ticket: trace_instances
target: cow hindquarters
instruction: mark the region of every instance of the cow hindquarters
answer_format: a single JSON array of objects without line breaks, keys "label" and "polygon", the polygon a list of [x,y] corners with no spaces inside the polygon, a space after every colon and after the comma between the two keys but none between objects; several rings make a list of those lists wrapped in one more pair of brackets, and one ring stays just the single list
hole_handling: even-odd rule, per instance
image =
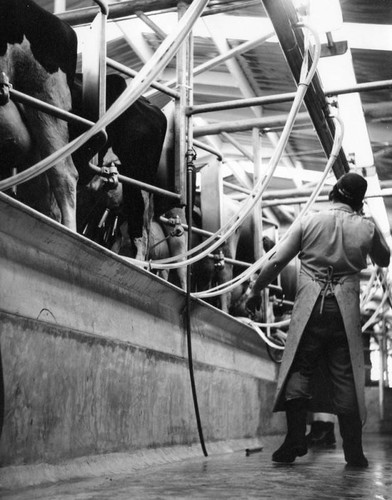
[{"label": "cow hindquarters", "polygon": [[[53,193],[59,208],[61,216],[61,223],[76,232],[76,202],[78,174],[70,155],[59,161],[50,169],[46,173],[48,180],[49,190]],[[57,152],[69,143],[68,124],[64,121],[46,113],[36,111],[26,106],[24,111],[29,128],[34,139],[40,158],[45,158]],[[59,71],[41,80],[42,88],[30,91],[33,96],[65,110],[71,110],[71,97],[65,74]],[[46,192],[41,195],[50,198],[51,192]]]}]

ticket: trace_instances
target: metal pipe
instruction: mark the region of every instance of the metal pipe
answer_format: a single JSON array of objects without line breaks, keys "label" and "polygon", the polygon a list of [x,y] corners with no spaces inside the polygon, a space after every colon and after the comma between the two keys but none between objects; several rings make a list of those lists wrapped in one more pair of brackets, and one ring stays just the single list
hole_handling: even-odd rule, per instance
[{"label": "metal pipe", "polygon": [[245,9],[249,7],[257,6],[260,4],[260,0],[242,0],[239,3],[238,0],[233,0],[233,6],[230,1],[225,1],[225,5],[222,5],[221,0],[217,0],[216,5],[214,5],[214,0],[211,0],[209,4],[207,9],[203,12],[202,17],[206,16],[229,12],[236,11],[240,9]]},{"label": "metal pipe", "polygon": [[[305,204],[310,199],[307,197],[300,197],[296,198],[289,198],[277,200],[263,201],[262,202],[262,208],[264,208],[283,205],[288,205]],[[321,196],[317,198],[317,201],[328,201],[328,197],[326,196]]]},{"label": "metal pipe", "polygon": [[220,55],[215,57],[208,61],[196,67],[193,72],[194,76],[198,75],[221,64],[221,63],[226,61],[238,55],[248,51],[260,45],[269,39],[276,35],[272,32],[265,35],[254,40],[250,40],[241,44],[233,49],[228,50]]},{"label": "metal pipe", "polygon": [[167,35],[162,29],[147,16],[144,12],[140,11],[136,11],[136,15],[149,27],[163,40]]},{"label": "metal pipe", "polygon": [[219,111],[236,109],[260,105],[263,105],[293,101],[296,92],[291,92],[289,93],[278,94],[274,95],[232,100],[222,102],[192,106],[187,109],[187,114],[195,114]]},{"label": "metal pipe", "polygon": [[387,89],[392,89],[392,80],[382,80],[384,81],[371,82],[363,83],[348,87],[335,89],[327,89],[324,93],[325,96],[331,96],[352,93],[369,91]]},{"label": "metal pipe", "polygon": [[[113,19],[126,18],[136,14],[136,12],[141,11],[145,13],[171,9],[176,10],[177,4],[177,0],[149,0],[147,3],[146,0],[132,0],[128,1],[124,1],[113,4],[111,4],[108,19]],[[74,26],[91,23],[95,17],[99,10],[98,7],[88,7],[67,11],[57,15],[58,17],[63,20]],[[192,0],[183,0],[190,4]]]},{"label": "metal pipe", "polygon": [[222,132],[222,137],[228,141],[231,144],[239,151],[243,154],[245,158],[246,158],[252,162],[254,161],[254,157],[253,154],[248,151],[242,144],[229,134],[226,132]]},{"label": "metal pipe", "polygon": [[[294,99],[295,93],[293,92],[264,96],[245,99],[238,99],[221,102],[190,106],[187,110],[187,114],[195,114],[219,111],[237,109],[254,106],[287,102],[291,102]],[[332,89],[328,89],[323,92],[324,96],[328,97],[345,94],[392,88],[392,80],[386,80],[382,81],[364,83],[353,86],[342,88]]]},{"label": "metal pipe", "polygon": [[76,123],[85,126],[87,129],[94,125],[94,122],[72,113],[45,102],[23,93],[13,88],[10,88],[10,92],[11,98],[15,101],[35,108],[41,111],[49,114],[68,122]]},{"label": "metal pipe", "polygon": [[[302,204],[307,202],[309,198],[302,196],[295,197],[297,196],[287,197],[277,199],[263,200],[262,204],[262,208],[282,205],[289,205]],[[381,197],[379,196],[386,197],[392,197],[392,189],[382,189],[380,193],[375,195],[365,196],[365,200],[370,198]],[[322,195],[317,198],[317,201],[322,202],[328,201],[329,197],[325,195]],[[267,192],[265,198],[267,198]]]},{"label": "metal pipe", "polygon": [[[256,127],[262,129],[283,128],[287,120],[287,115],[276,115],[276,116],[257,118],[243,120],[231,121],[200,126],[194,128],[194,136],[197,137],[208,135],[213,135],[220,134],[223,132],[233,132],[250,130]],[[310,120],[308,113],[304,112],[298,114],[295,121],[295,125],[309,124]]]},{"label": "metal pipe", "polygon": [[[136,16],[136,11],[142,11],[145,13],[158,13],[162,11],[177,11],[178,0],[128,0],[110,4],[110,10],[108,19],[113,20],[120,18],[128,18]],[[74,26],[88,24],[92,22],[99,10],[97,7],[87,7],[63,12],[56,14],[59,18]],[[223,6],[218,2],[216,4],[211,0],[208,6],[202,14],[203,17],[210,15],[238,10],[238,0],[226,0]],[[257,5],[260,3],[260,0],[242,0],[241,4],[241,8]],[[193,0],[183,0],[187,4],[191,4]]]},{"label": "metal pipe", "polygon": [[[138,73],[137,71],[130,68],[112,59],[107,57],[106,60],[106,64],[110,67],[132,78],[136,77]],[[179,92],[176,91],[167,86],[155,81],[151,82],[151,87],[152,87],[176,99],[179,99]]]},{"label": "metal pipe", "polygon": [[197,140],[194,140],[193,143],[194,146],[211,153],[215,155],[219,161],[223,161],[223,157],[222,153],[217,150],[211,146],[209,146],[209,145]]},{"label": "metal pipe", "polygon": [[106,16],[108,15],[109,11],[108,5],[106,1],[104,0],[93,0],[99,7],[101,13]]},{"label": "metal pipe", "polygon": [[[194,68],[193,69],[193,76],[196,76],[208,70],[209,70],[227,60],[232,58],[236,55],[247,51],[265,42],[269,38],[275,35],[274,33],[270,33],[266,35],[255,40],[251,40],[240,45],[220,55],[215,57],[200,65]],[[165,83],[170,87],[177,83],[177,79],[173,79]],[[192,106],[187,106],[186,113],[189,117],[192,114],[187,111],[194,108],[193,104]],[[149,97],[150,95],[146,96]]]},{"label": "metal pipe", "polygon": [[[265,9],[274,27],[282,49],[295,80],[298,83],[300,79],[301,68],[304,57],[304,39],[302,30],[292,28],[298,24],[298,19],[296,11],[292,3],[284,0],[262,0]],[[328,158],[333,146],[333,139],[335,132],[335,125],[329,116],[328,109],[328,104],[324,96],[323,89],[316,73],[315,74],[305,96],[304,101],[323,148]],[[337,178],[349,170],[348,160],[341,149],[332,168]]]},{"label": "metal pipe", "polygon": [[[156,186],[151,185],[135,179],[127,177],[123,175],[119,174],[118,176],[118,180],[123,183],[126,183],[137,186],[146,191],[165,196],[169,197],[176,200],[180,200],[182,198],[179,194],[168,191],[163,189]],[[101,168],[89,162],[89,166],[97,175],[101,174]]]},{"label": "metal pipe", "polygon": [[[308,188],[298,188],[290,189],[274,190],[266,191],[263,197],[263,201],[278,199],[301,197],[309,196],[313,193],[314,189]],[[331,187],[329,188],[324,187],[320,192],[320,194],[325,195],[329,194]]]},{"label": "metal pipe", "polygon": [[224,186],[248,195],[251,193],[251,190],[240,186],[226,181],[223,181],[223,186]]}]

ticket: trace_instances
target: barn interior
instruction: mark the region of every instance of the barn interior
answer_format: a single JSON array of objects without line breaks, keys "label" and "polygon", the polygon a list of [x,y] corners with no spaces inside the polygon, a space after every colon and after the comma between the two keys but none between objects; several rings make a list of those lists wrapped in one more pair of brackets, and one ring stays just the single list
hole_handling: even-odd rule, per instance
[{"label": "barn interior", "polygon": [[[193,136],[196,141],[197,188],[201,190],[205,213],[209,213],[208,229],[216,231],[222,226],[222,215],[216,199],[227,196],[236,200],[245,201],[257,178],[265,172],[276,149],[292,104],[292,97],[298,85],[298,76],[293,69],[298,62],[285,48],[285,41],[279,21],[260,0],[234,1],[212,0],[193,27],[193,68],[191,100]],[[317,78],[331,113],[339,116],[344,128],[342,153],[328,175],[316,205],[322,206],[331,185],[348,168],[372,179],[368,189],[367,213],[377,220],[385,236],[389,238],[392,219],[392,150],[390,142],[392,117],[390,68],[392,63],[392,13],[389,3],[346,0],[327,2],[310,2],[298,0],[292,3],[300,19],[315,26],[320,38],[321,56],[317,71]],[[263,195],[261,206],[266,223],[262,230],[274,238],[277,225],[283,232],[295,219],[321,177],[328,159],[328,147],[322,131],[323,125],[306,110],[316,105],[317,97],[312,96],[302,104],[277,167]],[[176,5],[156,2],[147,4],[134,2],[118,1],[109,11],[106,38],[106,58],[138,72],[152,56],[177,23],[179,17]],[[40,0],[38,4],[73,24],[78,34],[79,43],[78,70],[82,69],[83,52],[89,54],[90,23],[99,9],[94,2],[86,0],[81,2]],[[177,63],[174,57],[156,79],[159,83],[172,85],[176,80]],[[144,95],[161,107],[173,100],[171,96],[150,88]],[[111,74],[117,70],[115,65],[109,64],[106,71]]]},{"label": "barn interior", "polygon": [[[9,219],[0,230],[10,241],[4,244],[1,263],[5,284],[15,284],[15,291],[2,294],[2,349],[7,416],[0,451],[5,467],[0,477],[6,490],[20,488],[20,500],[34,482],[56,481],[92,475],[92,463],[72,463],[67,477],[61,461],[100,456],[94,464],[106,471],[112,453],[149,450],[147,461],[156,464],[153,448],[188,445],[190,455],[168,458],[166,463],[194,455],[199,440],[206,456],[200,422],[190,432],[186,422],[194,418],[187,395],[163,404],[168,389],[182,393],[173,377],[184,379],[186,372],[181,363],[187,356],[183,336],[182,311],[194,300],[195,357],[207,446],[219,453],[228,449],[228,440],[235,439],[248,449],[260,449],[260,439],[268,444],[269,435],[281,432],[282,424],[266,411],[288,329],[252,325],[248,318],[241,321],[204,304],[212,295],[185,293],[177,287],[149,277],[155,263],[140,267],[92,244],[84,244],[26,210],[20,213],[20,223],[16,224],[20,208],[0,200]],[[223,226],[223,205],[228,198],[243,206],[249,201],[252,189],[272,172],[255,210],[259,231],[278,242],[315,193],[314,209],[325,206],[331,186],[346,171],[356,171],[369,180],[364,212],[375,220],[392,249],[391,229],[392,219],[392,8],[389,0],[210,0],[192,25],[192,36],[185,39],[141,94],[161,108],[176,103],[175,127],[179,161],[176,184],[186,205],[186,154],[190,147],[195,152],[196,184],[207,231],[218,234]],[[153,74],[150,66],[167,42],[192,4],[192,0],[119,0],[110,2],[87,0],[35,0],[38,5],[72,25],[78,36],[78,72],[91,72],[95,84],[102,77],[96,69],[104,61],[107,74],[121,73],[127,80],[128,88]],[[378,269],[369,262],[369,269],[361,274],[363,323],[367,344],[367,400],[371,410],[368,433],[392,434],[392,300],[389,269]],[[42,384],[53,403],[44,408],[45,402],[28,380],[33,363],[20,346],[24,342],[37,357],[41,348],[47,357],[64,352],[64,367],[52,360],[44,374],[53,370],[73,409],[60,404],[54,388]],[[26,435],[27,423],[35,411],[33,402],[26,413],[7,399],[7,386],[14,392],[23,384],[41,404],[45,433],[37,423],[30,442]],[[116,399],[130,380],[119,373],[118,360],[129,372],[140,409],[131,414],[140,437],[131,436]],[[320,50],[313,83],[304,86],[303,51],[291,45],[293,33],[307,48],[308,65]],[[167,430],[145,416],[147,406],[170,416]],[[112,401],[116,415],[100,408],[97,399],[107,397],[104,384],[115,387]],[[227,406],[220,407],[218,392],[233,400],[234,416],[226,419]],[[156,372],[145,359],[140,360],[140,351],[164,353],[155,357]],[[299,87],[308,87],[294,118],[291,114]],[[131,342],[136,361],[123,360],[121,353]],[[124,458],[119,471],[135,467],[136,456]],[[260,236],[253,253],[261,260],[265,254]],[[33,467],[41,462],[54,465],[51,473]],[[72,380],[72,371],[86,381],[80,396],[80,381]],[[109,358],[103,367],[98,362],[100,348]],[[89,393],[90,367],[96,362],[97,367]],[[262,392],[252,379],[261,369]],[[70,344],[82,331],[81,350]],[[32,331],[39,333],[37,347],[27,334]],[[292,29],[290,15],[305,24]],[[79,373],[83,355],[88,359],[84,373]],[[249,376],[249,381],[236,380],[236,372]],[[130,320],[133,340],[124,333]],[[151,384],[151,393],[140,389],[138,385]],[[208,370],[215,374],[215,362],[218,380],[208,378]],[[265,428],[258,421],[247,413],[258,413]],[[94,98],[103,100],[97,84]],[[126,431],[124,443],[116,427]],[[23,429],[24,440],[18,440],[18,428]],[[80,264],[71,254],[80,251]],[[97,420],[109,437],[103,438]],[[81,422],[78,432],[70,421]],[[49,413],[58,424],[47,423]],[[50,273],[55,265],[54,277],[42,278]],[[245,418],[240,409],[249,405]],[[134,283],[129,291],[124,279]],[[13,243],[19,250],[11,257]],[[100,108],[97,121],[106,114]],[[290,131],[286,129],[290,115],[292,119]],[[88,402],[95,408],[90,417]],[[157,334],[159,324],[165,338]],[[242,397],[233,395],[244,388]],[[37,289],[36,299],[28,302]],[[107,259],[102,265],[100,255]]]}]

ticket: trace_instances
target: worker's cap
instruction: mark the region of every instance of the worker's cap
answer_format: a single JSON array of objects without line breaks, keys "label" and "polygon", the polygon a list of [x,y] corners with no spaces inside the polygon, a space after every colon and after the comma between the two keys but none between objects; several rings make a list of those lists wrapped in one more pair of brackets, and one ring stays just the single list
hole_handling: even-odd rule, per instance
[{"label": "worker's cap", "polygon": [[349,172],[340,177],[337,182],[335,186],[336,191],[350,203],[360,203],[363,201],[367,188],[367,182],[365,178],[360,175],[353,172]]}]

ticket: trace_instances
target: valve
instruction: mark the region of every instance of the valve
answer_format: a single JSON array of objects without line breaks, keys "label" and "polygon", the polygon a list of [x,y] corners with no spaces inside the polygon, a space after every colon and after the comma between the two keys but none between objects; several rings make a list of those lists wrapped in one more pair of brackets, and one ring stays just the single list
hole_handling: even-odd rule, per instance
[{"label": "valve", "polygon": [[222,250],[219,250],[219,252],[215,254],[214,255],[214,266],[217,270],[221,270],[224,268],[225,264],[225,259],[224,254]]},{"label": "valve", "polygon": [[8,103],[10,99],[10,88],[12,88],[12,85],[9,81],[9,79],[5,72],[1,72],[0,75],[0,105],[2,106]]},{"label": "valve", "polygon": [[118,170],[116,164],[112,161],[109,166],[105,166],[101,167],[101,169],[100,176],[104,179],[105,183],[105,189],[108,190],[112,190],[117,188],[119,183],[118,176]]},{"label": "valve", "polygon": [[184,229],[180,218],[178,214],[176,216],[169,219],[168,218],[167,224],[173,226],[173,230],[170,232],[170,236],[175,237],[181,237],[184,233]]}]

